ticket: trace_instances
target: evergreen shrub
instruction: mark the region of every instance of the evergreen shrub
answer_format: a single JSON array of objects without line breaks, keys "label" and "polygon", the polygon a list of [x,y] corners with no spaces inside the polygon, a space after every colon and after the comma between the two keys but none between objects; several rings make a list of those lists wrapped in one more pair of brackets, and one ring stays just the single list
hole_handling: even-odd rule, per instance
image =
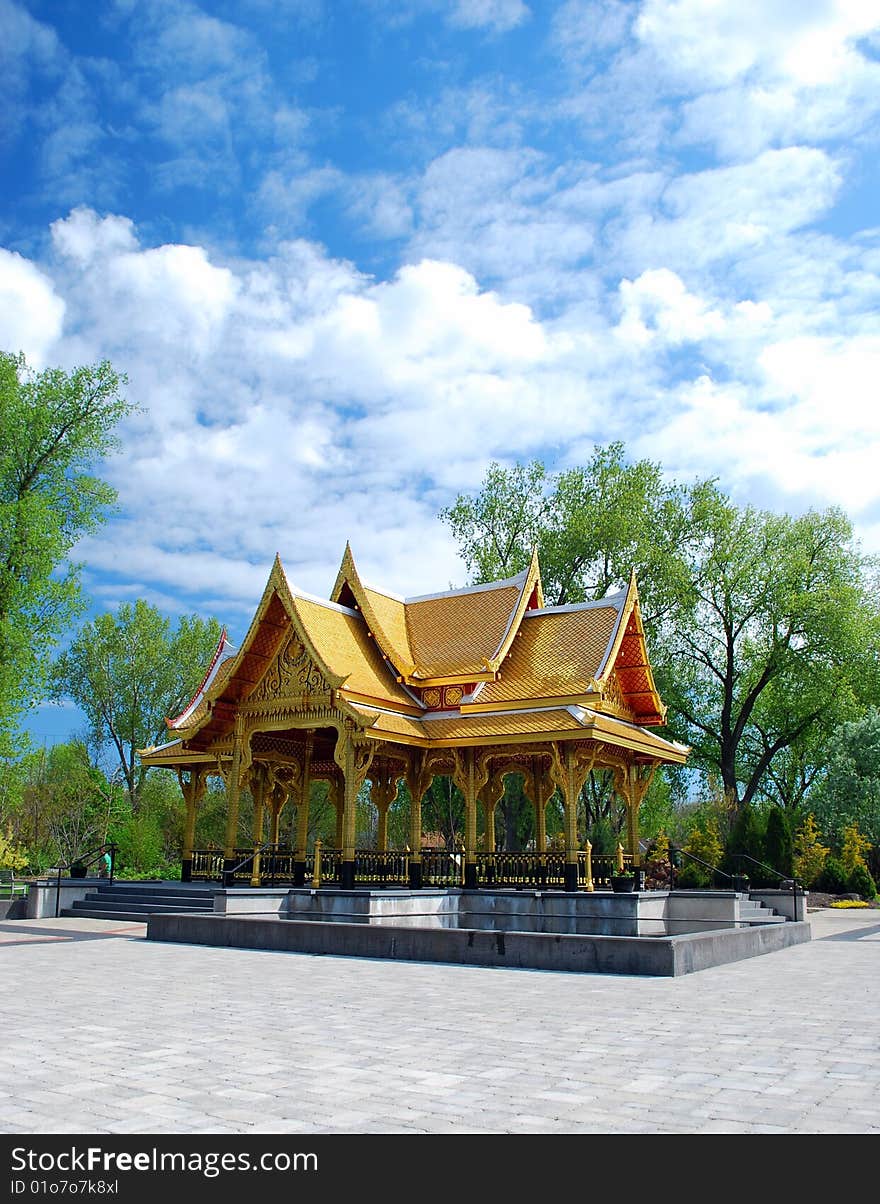
[{"label": "evergreen shrub", "polygon": [[850,877],[839,858],[829,855],[826,859],[822,870],[815,883],[815,890],[831,894],[841,894],[850,891],[849,879]]},{"label": "evergreen shrub", "polygon": [[865,865],[857,865],[850,875],[846,889],[850,892],[859,894],[864,899],[872,900],[876,898],[877,892],[875,881]]}]

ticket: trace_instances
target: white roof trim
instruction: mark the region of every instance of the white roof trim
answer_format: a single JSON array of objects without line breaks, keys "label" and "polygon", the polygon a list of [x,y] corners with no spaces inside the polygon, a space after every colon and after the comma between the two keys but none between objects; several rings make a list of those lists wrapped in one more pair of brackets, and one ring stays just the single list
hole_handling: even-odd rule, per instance
[{"label": "white roof trim", "polygon": [[516,586],[522,588],[528,575],[528,568],[516,576],[491,582],[445,591],[422,595],[405,597],[397,594],[387,589],[370,584],[361,578],[360,582],[363,588],[386,597],[403,604],[408,604],[464,595],[501,588]]},{"label": "white roof trim", "polygon": [[[201,703],[215,678],[221,665],[234,658],[237,650],[231,643],[224,631],[224,637],[215,655],[215,659],[202,685],[188,706],[174,720],[171,726],[171,731],[186,726],[186,721]],[[223,655],[227,648],[233,650],[230,656]]]},{"label": "white roof trim", "polygon": [[607,595],[601,599],[586,602],[547,607],[537,609],[527,610],[523,617],[528,618],[538,617],[549,614],[567,613],[609,607],[615,609],[622,610],[629,590],[625,588],[613,594]]},{"label": "white roof trim", "polygon": [[404,600],[408,604],[473,594],[502,588],[517,587],[521,590],[528,575],[528,568],[514,577],[452,590],[418,596],[409,597]]},{"label": "white roof trim", "polygon": [[357,617],[363,617],[359,611],[353,609],[309,593],[295,586],[286,577],[288,588],[293,596],[322,606],[328,609]]}]

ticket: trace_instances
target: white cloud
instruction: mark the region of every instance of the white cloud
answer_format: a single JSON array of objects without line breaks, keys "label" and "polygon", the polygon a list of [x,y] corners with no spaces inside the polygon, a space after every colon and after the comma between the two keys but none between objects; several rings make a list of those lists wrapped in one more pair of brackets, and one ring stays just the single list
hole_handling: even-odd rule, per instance
[{"label": "white cloud", "polygon": [[528,7],[520,0],[453,0],[453,6],[447,17],[450,25],[464,29],[488,28],[498,33],[509,31],[526,21],[530,15]]},{"label": "white cloud", "polygon": [[[792,227],[819,212],[836,179],[834,165],[819,151],[791,148],[730,169],[696,173],[665,187],[662,177],[637,173],[611,183],[585,171],[556,194],[542,159],[525,153],[477,153],[436,165],[427,182],[438,230],[483,220],[486,239],[520,229],[533,239],[512,271],[537,270],[545,227],[531,228],[527,217],[536,204],[563,230],[585,220],[624,247],[639,270],[611,276],[614,242],[605,242],[606,280],[594,274],[591,291],[563,297],[552,315],[511,299],[510,277],[495,291],[457,258],[416,258],[385,280],[374,280],[304,239],[276,244],[263,259],[222,258],[199,244],[144,245],[130,219],[79,209],[52,225],[53,259],[41,265],[6,252],[0,260],[0,280],[15,280],[29,303],[4,308],[43,316],[41,355],[66,365],[106,356],[130,376],[129,397],[143,408],[127,426],[124,456],[106,466],[123,504],[123,517],[78,550],[109,597],[122,597],[134,581],[181,602],[208,596],[242,615],[258,596],[275,552],[280,552],[292,581],[325,593],[345,540],[350,538],[366,576],[399,592],[429,591],[465,577],[436,514],[457,492],[477,486],[490,460],[552,455],[561,464],[585,459],[593,442],[621,436],[632,453],[659,459],[673,476],[718,475],[744,499],[772,489],[793,505],[836,502],[868,514],[874,491],[873,453],[880,439],[870,391],[879,365],[875,309],[880,267],[866,252],[857,265],[821,241],[798,255],[785,241]],[[713,273],[713,237],[728,253],[761,252],[776,289],[742,291]],[[659,199],[665,207],[651,239],[640,242],[639,219],[656,214]],[[571,266],[547,244],[548,271],[564,279]],[[780,283],[772,271],[782,244],[792,258]],[[814,253],[825,260],[816,274],[800,277]],[[761,231],[758,240],[728,232],[750,224]],[[45,325],[46,304],[54,304],[55,320]],[[845,322],[841,296],[853,303]]]},{"label": "white cloud", "polygon": [[873,0],[775,0],[774,4],[761,0],[645,0],[634,29],[642,43],[651,47],[665,66],[694,88],[714,84],[725,84],[759,70],[773,77],[808,86],[828,84],[841,80],[861,56],[854,43],[880,26],[880,16]]},{"label": "white cloud", "polygon": [[705,266],[716,260],[751,254],[780,236],[810,224],[830,208],[842,181],[837,165],[825,152],[813,147],[791,147],[764,152],[751,162],[679,175],[664,188],[659,204],[640,207],[611,224],[614,248],[624,269],[631,264],[667,266],[675,270],[693,269],[695,265]]},{"label": "white cloud", "polygon": [[666,268],[644,272],[634,281],[624,279],[619,285],[622,311],[617,331],[623,341],[645,346],[658,338],[667,344],[672,345],[698,341],[721,332],[724,327],[724,319],[717,309],[710,309],[702,299],[690,293],[677,275]]},{"label": "white cloud", "polygon": [[55,291],[51,280],[34,264],[20,255],[0,248],[0,348],[14,354],[23,351],[30,365],[38,369],[47,366],[47,355],[61,336],[65,312],[65,302]]}]

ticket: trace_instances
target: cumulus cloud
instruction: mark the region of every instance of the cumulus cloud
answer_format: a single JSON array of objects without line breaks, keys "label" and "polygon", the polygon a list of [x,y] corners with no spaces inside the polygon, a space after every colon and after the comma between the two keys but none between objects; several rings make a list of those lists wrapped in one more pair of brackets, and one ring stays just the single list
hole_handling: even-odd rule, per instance
[{"label": "cumulus cloud", "polygon": [[13,353],[23,351],[31,366],[38,368],[46,367],[49,348],[54,348],[61,335],[65,312],[65,301],[56,293],[51,279],[34,264],[20,255],[0,248],[0,309],[2,329],[3,348]]}]

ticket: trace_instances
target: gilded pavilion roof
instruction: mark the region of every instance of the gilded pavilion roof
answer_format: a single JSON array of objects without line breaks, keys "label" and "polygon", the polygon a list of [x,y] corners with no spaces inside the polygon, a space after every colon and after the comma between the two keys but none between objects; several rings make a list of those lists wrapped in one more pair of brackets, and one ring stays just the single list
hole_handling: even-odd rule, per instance
[{"label": "gilded pavilion roof", "polygon": [[238,651],[230,649],[225,634],[199,691],[185,710],[167,725],[178,739],[162,749],[179,749],[181,758],[225,747],[239,706],[260,707],[280,698],[311,698],[346,712],[370,738],[426,747],[585,738],[606,741],[661,760],[685,761],[687,750],[647,730],[664,722],[666,712],[655,688],[648,658],[634,576],[624,588],[599,600],[565,606],[544,607],[537,555],[517,577],[475,586],[405,599],[363,584],[348,546],[329,600],[317,598],[292,586],[277,558],[249,630]]}]

